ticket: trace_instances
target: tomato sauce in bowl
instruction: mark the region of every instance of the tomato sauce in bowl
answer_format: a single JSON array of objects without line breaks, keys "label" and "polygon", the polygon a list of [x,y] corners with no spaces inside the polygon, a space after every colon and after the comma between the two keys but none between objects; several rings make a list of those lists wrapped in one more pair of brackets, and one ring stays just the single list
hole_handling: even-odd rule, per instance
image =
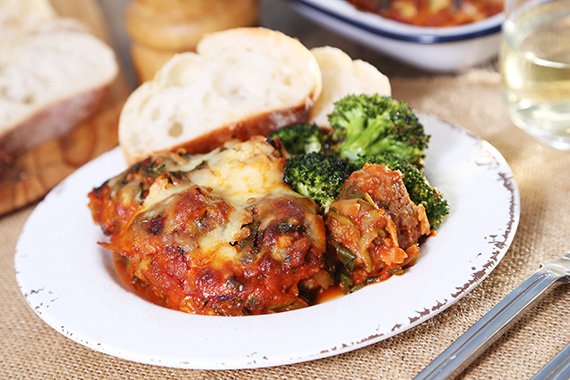
[{"label": "tomato sauce in bowl", "polygon": [[420,26],[437,27],[444,27],[461,25],[479,21],[499,13],[503,10],[503,0],[349,0],[347,1],[360,10],[375,13],[383,17],[404,23]]}]

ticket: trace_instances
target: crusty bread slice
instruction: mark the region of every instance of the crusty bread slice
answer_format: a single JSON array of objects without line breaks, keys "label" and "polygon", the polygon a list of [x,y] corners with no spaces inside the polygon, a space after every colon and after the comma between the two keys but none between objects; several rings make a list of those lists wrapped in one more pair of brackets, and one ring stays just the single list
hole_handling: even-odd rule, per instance
[{"label": "crusty bread slice", "polygon": [[183,147],[192,152],[207,152],[234,137],[244,140],[256,134],[263,134],[292,123],[306,121],[310,110],[321,92],[321,74],[314,56],[298,41],[279,32],[261,28],[237,28],[207,35],[197,46],[197,53],[179,54],[166,63],[153,80],[142,85],[129,97],[120,116],[119,129],[119,142],[128,161],[132,162],[145,156],[154,151]]},{"label": "crusty bread slice", "polygon": [[32,30],[42,23],[47,20],[53,19],[57,16],[55,11],[48,0],[0,0],[0,42],[5,42],[16,38],[27,31]]},{"label": "crusty bread slice", "polygon": [[327,116],[333,109],[335,102],[345,96],[352,94],[378,94],[390,96],[391,92],[391,88],[388,78],[370,64],[361,60],[354,60],[340,49],[329,47],[319,47],[311,50],[319,65],[322,76],[322,92],[311,112],[310,121],[322,127],[329,127]]},{"label": "crusty bread slice", "polygon": [[[93,111],[99,103],[107,88],[117,75],[118,67],[112,50],[102,42],[87,32],[83,26],[72,20],[57,18],[44,9],[43,14],[34,16],[29,13],[34,8],[18,7],[24,12],[18,22],[18,8],[12,6],[13,1],[4,0],[0,2],[0,13],[13,15],[0,22],[0,69],[0,152],[12,153],[27,149],[48,139],[65,133]],[[19,5],[26,3],[42,3],[37,1],[25,0]],[[10,33],[2,34],[5,30]]]}]

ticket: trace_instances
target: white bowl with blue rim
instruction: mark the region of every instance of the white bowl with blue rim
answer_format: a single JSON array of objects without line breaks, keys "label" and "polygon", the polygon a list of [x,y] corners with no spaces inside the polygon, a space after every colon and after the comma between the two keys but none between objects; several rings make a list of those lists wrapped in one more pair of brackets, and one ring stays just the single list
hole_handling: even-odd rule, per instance
[{"label": "white bowl with blue rim", "polygon": [[370,47],[386,55],[420,68],[435,72],[453,72],[486,62],[497,55],[500,43],[503,14],[498,14],[480,21],[458,26],[446,27],[420,27],[390,20],[373,13],[360,11],[344,0],[290,0],[293,6],[306,17],[324,26]]}]

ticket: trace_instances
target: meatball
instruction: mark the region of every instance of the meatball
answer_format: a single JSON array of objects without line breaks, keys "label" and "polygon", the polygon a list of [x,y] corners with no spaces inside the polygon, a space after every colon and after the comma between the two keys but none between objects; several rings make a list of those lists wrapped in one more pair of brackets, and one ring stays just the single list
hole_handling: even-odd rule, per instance
[{"label": "meatball", "polygon": [[371,198],[375,205],[384,210],[390,215],[396,226],[399,246],[405,249],[417,243],[419,238],[431,231],[423,205],[415,205],[411,200],[402,179],[402,174],[398,171],[393,171],[382,165],[367,164],[360,170],[353,172],[346,181],[338,199],[363,198],[366,194]]},{"label": "meatball", "polygon": [[392,171],[381,165],[367,165],[362,169],[353,173],[344,184],[337,201],[333,202],[326,216],[326,223],[329,247],[330,261],[334,263],[336,275],[347,291],[372,282],[384,280],[393,274],[400,274],[405,267],[413,263],[419,254],[418,238],[430,231],[423,207],[415,205],[410,199],[403,183],[401,173]]}]

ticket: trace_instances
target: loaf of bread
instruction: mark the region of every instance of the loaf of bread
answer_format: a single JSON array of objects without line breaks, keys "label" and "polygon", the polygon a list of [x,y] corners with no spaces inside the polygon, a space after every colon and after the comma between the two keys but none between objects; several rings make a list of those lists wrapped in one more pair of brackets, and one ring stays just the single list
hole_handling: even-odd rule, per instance
[{"label": "loaf of bread", "polygon": [[354,60],[340,49],[331,47],[319,47],[311,50],[318,63],[322,77],[322,92],[312,110],[310,120],[311,121],[322,127],[328,126],[327,115],[333,110],[334,102],[350,94],[378,94],[387,96],[391,95],[391,88],[388,78],[372,65],[362,60]]},{"label": "loaf of bread", "polygon": [[112,50],[98,39],[93,36],[79,23],[73,20],[58,18],[47,0],[0,0],[0,152],[15,153],[32,147],[50,138],[63,134],[96,110],[106,90],[117,75],[118,67]]},{"label": "loaf of bread", "polygon": [[178,53],[195,51],[197,44],[205,34],[232,28],[254,26],[257,22],[259,0],[253,0],[145,0],[132,0],[127,9],[125,19],[125,25],[132,41],[131,48],[131,55],[136,74],[140,82],[145,82],[151,80],[159,69],[171,58]]},{"label": "loaf of bread", "polygon": [[163,13],[175,13],[184,18],[193,17],[198,17],[203,16],[219,5],[226,6],[232,2],[240,2],[243,0],[219,0],[215,1],[209,0],[190,0],[192,1],[184,0],[134,0],[138,3],[157,12]]},{"label": "loaf of bread", "polygon": [[156,49],[131,39],[131,47],[130,45],[131,53],[132,63],[139,82],[145,82],[153,79],[155,75],[165,63],[171,59],[175,55],[180,53],[176,51]]},{"label": "loaf of bread", "polygon": [[192,152],[206,152],[233,138],[245,140],[254,135],[263,134],[292,123],[306,121],[313,105],[321,93],[321,73],[314,55],[298,41],[279,32],[261,28],[238,28],[207,35],[197,46],[197,53],[179,54],[164,65],[153,80],[142,85],[129,97],[120,116],[119,129],[119,142],[128,161],[133,162],[155,151],[183,147]]},{"label": "loaf of bread", "polygon": [[177,2],[159,0],[135,0],[129,4],[125,17],[125,25],[132,39],[150,48],[172,51],[189,51],[195,47],[204,34],[240,26],[252,26],[257,22],[258,8],[258,0],[208,0]]}]

